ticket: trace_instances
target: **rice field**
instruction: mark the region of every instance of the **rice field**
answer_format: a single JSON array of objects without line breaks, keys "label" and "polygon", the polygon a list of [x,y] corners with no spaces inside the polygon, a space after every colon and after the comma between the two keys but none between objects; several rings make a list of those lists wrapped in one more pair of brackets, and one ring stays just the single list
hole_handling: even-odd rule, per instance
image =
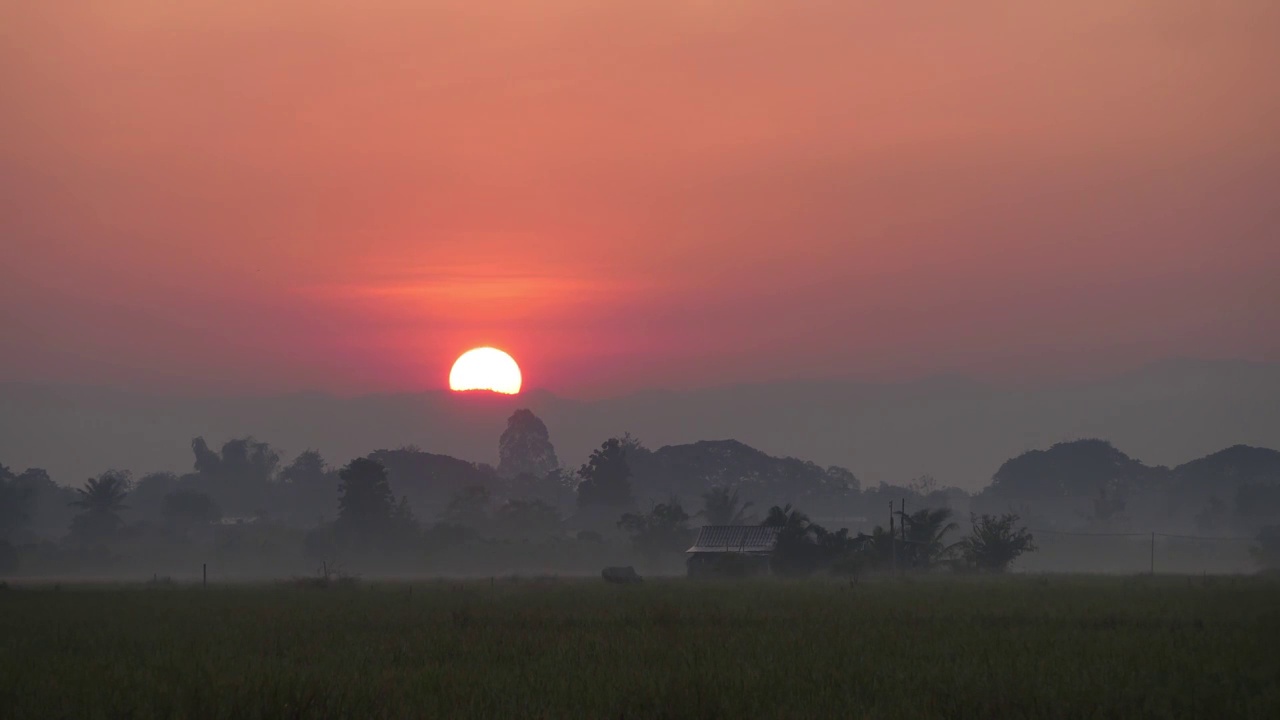
[{"label": "rice field", "polygon": [[844,583],[821,581],[697,582],[673,579],[622,587],[586,580],[517,580],[359,584],[322,590],[291,583],[234,586],[142,585],[33,586],[0,590],[0,718],[120,718],[435,717],[532,718],[1099,717],[1280,718],[1280,581],[1270,578],[1016,576],[1003,578],[915,578]]}]

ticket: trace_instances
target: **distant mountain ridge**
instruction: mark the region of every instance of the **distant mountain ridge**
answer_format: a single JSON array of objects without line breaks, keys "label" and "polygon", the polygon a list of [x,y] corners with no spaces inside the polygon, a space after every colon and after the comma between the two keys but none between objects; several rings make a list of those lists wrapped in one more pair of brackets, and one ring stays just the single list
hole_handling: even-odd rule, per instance
[{"label": "distant mountain ridge", "polygon": [[1170,492],[1203,498],[1214,495],[1228,496],[1242,485],[1280,486],[1280,451],[1270,448],[1235,445],[1171,468],[1163,465],[1148,465],[1131,457],[1108,442],[1100,439],[1085,439],[1056,444],[1045,450],[1030,450],[1003,463],[986,489],[987,494],[1020,498],[1088,497],[1107,492]]},{"label": "distant mountain ridge", "polygon": [[1079,438],[1104,438],[1148,465],[1174,466],[1237,445],[1280,447],[1280,364],[1227,361],[1169,361],[1099,381],[1038,387],[1001,387],[962,378],[934,378],[889,384],[831,381],[784,382],[683,391],[652,391],[603,400],[572,400],[537,390],[517,396],[462,396],[444,391],[340,398],[316,393],[261,397],[180,398],[111,389],[64,386],[0,385],[0,462],[12,467],[43,467],[61,484],[76,484],[106,468],[182,472],[191,469],[190,439],[201,435],[213,442],[251,434],[274,445],[286,459],[314,447],[335,465],[379,449],[416,445],[430,452],[496,465],[499,436],[515,408],[528,407],[545,421],[562,463],[572,469],[607,437],[630,431],[651,448],[682,445],[712,438],[730,438],[772,456],[798,458],[819,468],[835,465],[850,469],[866,487],[883,481],[900,484],[929,473],[940,482],[974,490],[986,485],[1005,461],[1024,452]]}]

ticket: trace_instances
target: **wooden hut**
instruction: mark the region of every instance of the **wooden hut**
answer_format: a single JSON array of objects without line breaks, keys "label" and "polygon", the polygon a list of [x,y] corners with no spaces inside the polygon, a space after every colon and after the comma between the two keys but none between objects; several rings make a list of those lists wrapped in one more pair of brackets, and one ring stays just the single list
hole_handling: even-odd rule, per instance
[{"label": "wooden hut", "polygon": [[781,528],[774,526],[744,525],[725,526],[702,526],[694,543],[687,551],[687,568],[689,577],[714,576],[744,576],[768,573],[770,559],[777,545],[778,534]]}]

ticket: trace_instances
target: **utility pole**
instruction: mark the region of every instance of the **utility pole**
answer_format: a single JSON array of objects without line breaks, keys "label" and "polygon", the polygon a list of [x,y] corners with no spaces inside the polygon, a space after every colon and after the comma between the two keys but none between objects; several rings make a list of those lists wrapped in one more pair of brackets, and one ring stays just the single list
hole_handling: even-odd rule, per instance
[{"label": "utility pole", "polygon": [[897,542],[894,521],[894,513],[892,500],[889,501],[890,519],[890,526],[889,537],[892,550],[892,571],[896,574],[897,568]]},{"label": "utility pole", "polygon": [[899,524],[904,551],[907,549],[906,521],[907,517],[905,513],[905,498],[902,498],[900,508],[900,517],[902,518]]},{"label": "utility pole", "polygon": [[1154,577],[1154,566],[1155,544],[1155,534],[1153,530],[1151,534],[1150,555],[1150,574]]}]

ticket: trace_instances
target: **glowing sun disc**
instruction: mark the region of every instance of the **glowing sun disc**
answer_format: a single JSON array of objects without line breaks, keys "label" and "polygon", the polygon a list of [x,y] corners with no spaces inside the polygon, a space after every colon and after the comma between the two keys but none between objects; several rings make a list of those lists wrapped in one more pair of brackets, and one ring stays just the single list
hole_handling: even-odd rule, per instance
[{"label": "glowing sun disc", "polygon": [[486,390],[506,394],[518,394],[522,384],[522,374],[515,360],[506,352],[490,347],[482,347],[467,351],[456,360],[449,375],[449,387],[453,391]]}]

